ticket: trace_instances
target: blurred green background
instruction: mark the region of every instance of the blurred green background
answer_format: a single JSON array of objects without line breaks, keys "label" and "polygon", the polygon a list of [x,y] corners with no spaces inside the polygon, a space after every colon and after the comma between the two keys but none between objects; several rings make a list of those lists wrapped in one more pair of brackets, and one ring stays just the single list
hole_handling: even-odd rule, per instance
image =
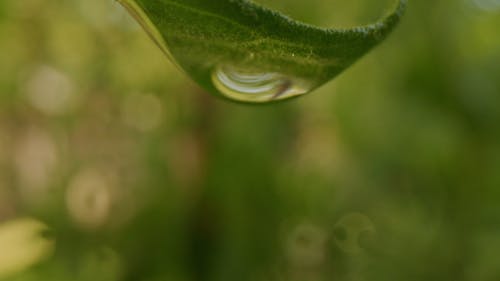
[{"label": "blurred green background", "polygon": [[[205,281],[264,280],[311,281],[411,280],[500,281],[500,0],[412,0],[403,22],[389,39],[330,84],[309,95],[287,102],[265,106],[243,106],[209,96],[175,68],[115,0],[4,0],[0,2],[0,280],[29,281],[39,280],[124,281]],[[347,0],[268,0],[260,2],[315,25],[344,27],[371,22],[392,5],[392,1]]]}]

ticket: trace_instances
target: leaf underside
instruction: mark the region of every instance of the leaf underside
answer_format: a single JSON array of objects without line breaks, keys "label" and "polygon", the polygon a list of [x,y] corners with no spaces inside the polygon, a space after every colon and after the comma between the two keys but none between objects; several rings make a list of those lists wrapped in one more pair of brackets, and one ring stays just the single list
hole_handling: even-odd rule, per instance
[{"label": "leaf underside", "polygon": [[[406,0],[400,0],[392,13],[376,23],[370,25],[346,29],[321,28],[299,22],[247,0],[118,0],[122,5],[133,15],[168,57],[203,87],[213,93],[234,100],[245,102],[270,102],[307,93],[332,79],[379,43],[384,40],[399,22],[406,7]],[[223,84],[228,81],[231,90],[226,91],[214,77],[219,77]],[[223,75],[213,76],[220,71]],[[292,91],[294,86],[301,90]],[[230,74],[222,73],[221,68]]]}]

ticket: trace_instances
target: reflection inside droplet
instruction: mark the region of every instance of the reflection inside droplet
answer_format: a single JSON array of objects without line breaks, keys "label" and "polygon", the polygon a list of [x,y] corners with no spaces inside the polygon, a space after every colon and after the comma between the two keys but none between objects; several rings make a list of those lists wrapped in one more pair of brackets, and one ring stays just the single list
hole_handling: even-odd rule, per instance
[{"label": "reflection inside droplet", "polygon": [[281,100],[304,94],[308,92],[311,88],[305,81],[274,72],[254,72],[244,71],[231,67],[216,67],[212,75],[212,81],[216,89],[228,98],[239,101],[260,103]]}]

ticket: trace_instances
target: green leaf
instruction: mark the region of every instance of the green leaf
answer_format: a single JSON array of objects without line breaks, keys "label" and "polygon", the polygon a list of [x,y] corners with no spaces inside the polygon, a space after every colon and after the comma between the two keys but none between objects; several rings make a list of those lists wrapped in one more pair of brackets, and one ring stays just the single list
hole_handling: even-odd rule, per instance
[{"label": "green leaf", "polygon": [[131,13],[168,57],[208,91],[236,101],[255,103],[262,103],[286,99],[308,93],[332,79],[379,43],[385,39],[398,23],[406,7],[406,0],[400,0],[392,13],[378,22],[370,25],[348,29],[333,29],[321,28],[295,21],[281,14],[246,0],[118,0]]}]

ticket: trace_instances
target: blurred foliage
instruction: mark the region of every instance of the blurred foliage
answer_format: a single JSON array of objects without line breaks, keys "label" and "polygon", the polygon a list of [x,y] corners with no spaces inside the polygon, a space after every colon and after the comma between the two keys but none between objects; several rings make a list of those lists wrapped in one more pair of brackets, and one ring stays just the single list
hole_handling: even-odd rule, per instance
[{"label": "blurred foliage", "polygon": [[[407,15],[397,31],[382,45],[333,82],[310,95],[286,103],[261,107],[244,106],[216,99],[201,90],[171,64],[116,2],[105,0],[0,0],[0,185],[0,280],[19,281],[50,280],[112,281],[209,280],[293,280],[300,281],[341,280],[455,280],[494,281],[500,279],[500,84],[500,35],[500,4],[498,0],[411,0]],[[392,1],[299,0],[269,1],[263,2],[313,24],[344,26],[369,22]],[[41,245],[47,248],[44,255],[39,253]],[[23,230],[25,239],[15,237]]]}]

